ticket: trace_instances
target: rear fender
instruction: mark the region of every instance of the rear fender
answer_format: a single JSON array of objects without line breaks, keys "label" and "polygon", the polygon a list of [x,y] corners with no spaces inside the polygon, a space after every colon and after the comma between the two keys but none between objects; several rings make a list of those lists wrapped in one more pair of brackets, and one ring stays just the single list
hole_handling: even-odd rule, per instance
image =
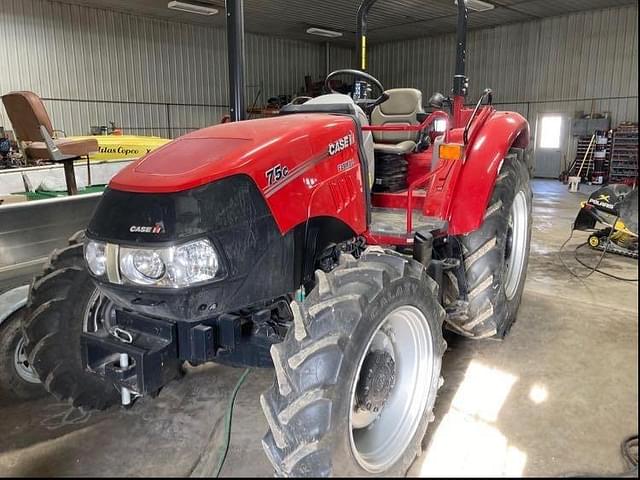
[{"label": "rear fender", "polygon": [[526,119],[516,112],[494,112],[486,121],[475,137],[467,151],[464,165],[454,188],[454,193],[449,210],[449,232],[453,235],[459,235],[471,232],[479,228],[482,223],[484,214],[504,158],[511,148],[526,148],[529,143],[529,125]]}]

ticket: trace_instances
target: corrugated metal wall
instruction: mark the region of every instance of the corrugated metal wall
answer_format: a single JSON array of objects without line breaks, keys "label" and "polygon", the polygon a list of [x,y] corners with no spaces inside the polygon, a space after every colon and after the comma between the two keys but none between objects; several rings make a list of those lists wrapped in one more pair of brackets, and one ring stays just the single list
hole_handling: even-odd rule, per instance
[{"label": "corrugated metal wall", "polygon": [[332,71],[339,69],[354,68],[355,60],[355,49],[335,46],[332,45],[330,51],[330,59],[329,70]]},{"label": "corrugated metal wall", "polygon": [[[215,124],[227,111],[228,87],[225,31],[221,29],[179,23],[41,0],[0,0],[0,94],[15,90],[32,90],[44,98],[55,127],[66,131],[67,135],[88,133],[90,125],[105,125],[110,120],[132,133],[179,136],[190,129]],[[326,62],[324,46],[319,43],[306,42],[248,34],[246,39],[247,103],[251,104],[258,94],[260,104],[275,94],[295,94],[304,84],[305,74],[315,79],[323,78]],[[349,49],[331,47],[331,66],[340,66],[352,54]],[[9,124],[4,111],[0,106],[0,126]]]},{"label": "corrugated metal wall", "polygon": [[[495,93],[494,100],[503,109],[516,110],[527,116],[532,123],[540,112],[573,114],[578,111],[610,112],[614,125],[623,120],[638,121],[638,10],[635,6],[585,12],[470,32],[468,38],[467,74],[471,84],[469,100],[476,99],[484,87],[491,87]],[[415,86],[423,91],[426,101],[429,95],[437,90],[446,93],[451,89],[455,55],[455,35],[446,35],[370,46],[370,71],[380,79],[386,87]]]},{"label": "corrugated metal wall", "polygon": [[[91,125],[105,125],[110,119],[131,132],[173,136],[217,122],[227,110],[226,36],[223,30],[40,0],[0,0],[0,93],[18,89],[32,90],[44,97],[56,127],[70,134],[87,133]],[[469,32],[468,76],[471,80],[471,100],[487,85],[495,90],[495,102],[527,115],[533,124],[539,112],[610,112],[614,122],[637,119],[637,87],[638,51],[637,6],[587,12]],[[259,104],[275,94],[294,94],[303,86],[305,74],[316,80],[323,77],[327,65],[324,44],[248,34],[247,39],[247,102],[250,106],[257,96]],[[455,50],[454,35],[446,35],[370,46],[370,70],[388,86],[418,86],[427,97],[432,92],[450,90]],[[331,46],[329,70],[353,65],[353,49]],[[9,123],[0,107],[0,125]]]}]

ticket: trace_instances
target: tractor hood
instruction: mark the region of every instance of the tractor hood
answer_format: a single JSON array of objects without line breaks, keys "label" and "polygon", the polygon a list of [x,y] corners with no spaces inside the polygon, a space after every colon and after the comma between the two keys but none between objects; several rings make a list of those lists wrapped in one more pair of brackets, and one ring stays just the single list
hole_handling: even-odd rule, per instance
[{"label": "tractor hood", "polygon": [[[103,195],[87,228],[87,238],[104,245],[113,268],[119,260],[116,247],[164,249],[205,238],[218,255],[219,271],[212,280],[180,288],[150,287],[122,277],[122,267],[114,268],[96,278],[103,293],[120,305],[143,314],[175,320],[206,318],[217,312],[230,312],[250,304],[276,298],[299,287],[303,266],[299,256],[293,254],[296,244],[306,233],[309,218],[318,218],[325,231],[339,231],[341,238],[349,238],[366,229],[366,205],[355,122],[352,117],[328,114],[295,114],[281,117],[217,125],[184,136],[148,154],[116,175]],[[336,212],[342,212],[336,221]]]},{"label": "tractor hood", "polygon": [[181,241],[206,232],[225,230],[230,226],[264,214],[273,217],[280,233],[284,234],[314,216],[332,216],[337,211],[346,211],[341,220],[357,233],[366,229],[366,203],[356,120],[351,116],[320,113],[307,114],[298,113],[273,118],[221,124],[194,132],[168,143],[128,166],[114,176],[100,202],[89,228],[95,238],[116,243],[166,242]]},{"label": "tractor hood", "polygon": [[297,114],[273,118],[215,125],[183,136],[148,154],[119,172],[110,182],[109,187],[114,190],[144,193],[166,193],[188,190],[236,174],[245,174],[253,178],[260,190],[266,189],[270,184],[267,172],[276,165],[283,165],[290,171],[315,156],[326,154],[331,144],[343,137],[347,131],[353,132],[354,122],[350,117],[324,114]]}]

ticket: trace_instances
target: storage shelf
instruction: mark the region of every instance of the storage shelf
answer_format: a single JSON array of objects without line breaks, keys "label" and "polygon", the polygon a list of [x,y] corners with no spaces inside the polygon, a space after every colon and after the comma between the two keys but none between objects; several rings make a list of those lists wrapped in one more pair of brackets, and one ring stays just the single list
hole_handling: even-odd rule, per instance
[{"label": "storage shelf", "polygon": [[638,128],[637,124],[622,123],[614,130],[612,135],[610,167],[609,174],[610,182],[622,182],[637,181],[638,173]]},{"label": "storage shelf", "polygon": [[[578,137],[578,141],[574,160],[569,170],[569,175],[573,176],[577,176],[579,171],[581,177],[586,181],[590,181],[595,176],[607,176],[610,169],[609,161],[610,155],[610,138],[609,131],[598,131],[588,135]],[[590,149],[589,147],[593,134],[597,134],[597,138],[606,137],[607,143],[598,143],[595,139]],[[584,158],[588,151],[587,159]],[[595,156],[597,151],[598,157]]]}]

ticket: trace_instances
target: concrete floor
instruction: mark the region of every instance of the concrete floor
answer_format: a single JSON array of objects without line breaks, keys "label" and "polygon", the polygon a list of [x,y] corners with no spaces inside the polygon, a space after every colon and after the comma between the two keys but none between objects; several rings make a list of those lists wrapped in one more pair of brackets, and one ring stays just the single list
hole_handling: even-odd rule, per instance
[{"label": "concrete floor", "polygon": [[[557,181],[535,181],[533,242],[526,288],[518,319],[506,341],[475,342],[452,337],[443,364],[444,383],[436,407],[436,418],[424,441],[424,452],[409,472],[416,476],[485,476],[556,475],[586,472],[610,474],[624,470],[618,447],[623,438],[638,431],[638,285],[611,280],[596,274],[583,281],[571,277],[558,261],[557,252],[586,193],[571,194]],[[223,436],[223,417],[228,397],[242,371],[213,365],[191,370],[182,381],[169,384],[155,400],[144,399],[128,410],[116,408],[100,413],[83,413],[49,399],[0,406],[0,475],[170,476],[211,475]],[[259,442],[266,429],[257,397],[271,382],[271,371],[252,371],[238,397],[233,422],[231,446],[222,476],[273,476]],[[637,276],[637,263],[627,259],[610,258],[602,266],[629,276]],[[578,232],[567,248],[569,252],[587,236]],[[570,267],[579,269],[570,252],[565,254]],[[585,253],[587,260],[594,261],[597,255]]]}]

